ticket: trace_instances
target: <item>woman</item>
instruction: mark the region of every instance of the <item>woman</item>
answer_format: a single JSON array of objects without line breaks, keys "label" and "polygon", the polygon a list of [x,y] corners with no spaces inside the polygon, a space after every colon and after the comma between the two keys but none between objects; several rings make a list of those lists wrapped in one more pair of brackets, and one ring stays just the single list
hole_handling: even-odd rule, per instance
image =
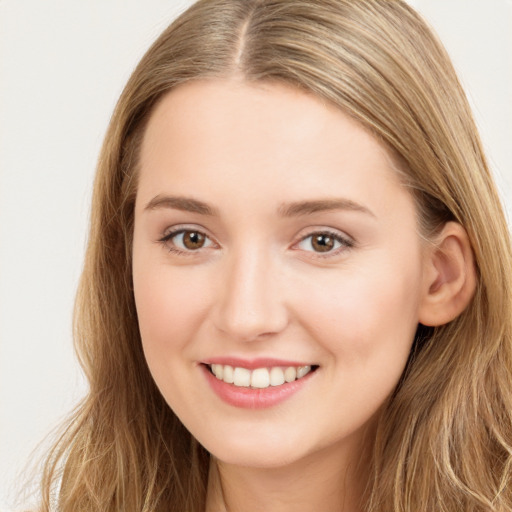
[{"label": "woman", "polygon": [[54,488],[58,510],[185,510],[460,511],[510,511],[512,448],[510,246],[508,230],[465,97],[445,52],[416,13],[403,2],[384,0],[353,1],[211,0],[196,3],[163,33],[139,64],[123,92],[105,140],[95,185],[90,240],[76,310],[76,344],[91,390],[48,459],[43,484],[43,510],[49,510]]}]

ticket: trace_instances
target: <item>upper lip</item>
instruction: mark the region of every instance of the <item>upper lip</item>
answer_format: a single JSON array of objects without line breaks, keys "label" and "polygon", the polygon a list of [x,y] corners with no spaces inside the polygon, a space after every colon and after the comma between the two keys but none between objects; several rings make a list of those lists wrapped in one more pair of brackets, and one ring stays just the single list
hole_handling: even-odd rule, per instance
[{"label": "upper lip", "polygon": [[303,362],[264,357],[264,358],[245,359],[237,357],[222,356],[218,357],[214,357],[201,361],[204,364],[209,365],[213,364],[228,365],[235,367],[240,367],[248,369],[253,369],[269,367],[289,367],[311,366],[315,366],[311,363],[307,363]]}]

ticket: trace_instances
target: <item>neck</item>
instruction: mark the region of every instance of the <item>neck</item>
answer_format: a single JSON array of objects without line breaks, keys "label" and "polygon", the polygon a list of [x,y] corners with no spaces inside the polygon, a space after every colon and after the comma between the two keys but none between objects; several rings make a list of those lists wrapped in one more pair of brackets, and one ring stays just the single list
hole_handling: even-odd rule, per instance
[{"label": "neck", "polygon": [[206,512],[230,512],[243,510],[245,512],[317,512],[359,512],[363,510],[361,503],[368,476],[368,456],[360,452],[351,457],[340,457],[340,451],[330,448],[287,465],[274,468],[264,468],[242,467],[211,459],[207,498]]}]

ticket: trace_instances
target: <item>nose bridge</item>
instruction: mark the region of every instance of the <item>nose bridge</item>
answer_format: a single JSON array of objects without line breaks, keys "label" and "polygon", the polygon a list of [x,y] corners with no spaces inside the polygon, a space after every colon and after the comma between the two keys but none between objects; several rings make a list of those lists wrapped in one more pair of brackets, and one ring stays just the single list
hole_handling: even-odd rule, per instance
[{"label": "nose bridge", "polygon": [[249,341],[257,338],[262,335],[276,333],[282,330],[287,323],[287,313],[279,277],[279,264],[267,248],[254,244],[250,246],[235,248],[226,259],[224,267],[224,275],[221,281],[223,289],[218,304],[217,327],[237,340]]}]

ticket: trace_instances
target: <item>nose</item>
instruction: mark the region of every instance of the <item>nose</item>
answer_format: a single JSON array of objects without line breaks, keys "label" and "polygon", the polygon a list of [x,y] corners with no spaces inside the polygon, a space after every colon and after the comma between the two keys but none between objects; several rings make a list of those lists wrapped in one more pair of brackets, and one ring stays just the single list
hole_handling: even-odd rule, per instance
[{"label": "nose", "polygon": [[265,251],[254,247],[234,254],[224,262],[223,274],[218,281],[221,288],[216,305],[215,323],[217,328],[224,334],[237,341],[250,341],[259,339],[281,332],[288,323],[288,311],[286,306],[285,291],[283,284],[283,275],[278,263]]}]

